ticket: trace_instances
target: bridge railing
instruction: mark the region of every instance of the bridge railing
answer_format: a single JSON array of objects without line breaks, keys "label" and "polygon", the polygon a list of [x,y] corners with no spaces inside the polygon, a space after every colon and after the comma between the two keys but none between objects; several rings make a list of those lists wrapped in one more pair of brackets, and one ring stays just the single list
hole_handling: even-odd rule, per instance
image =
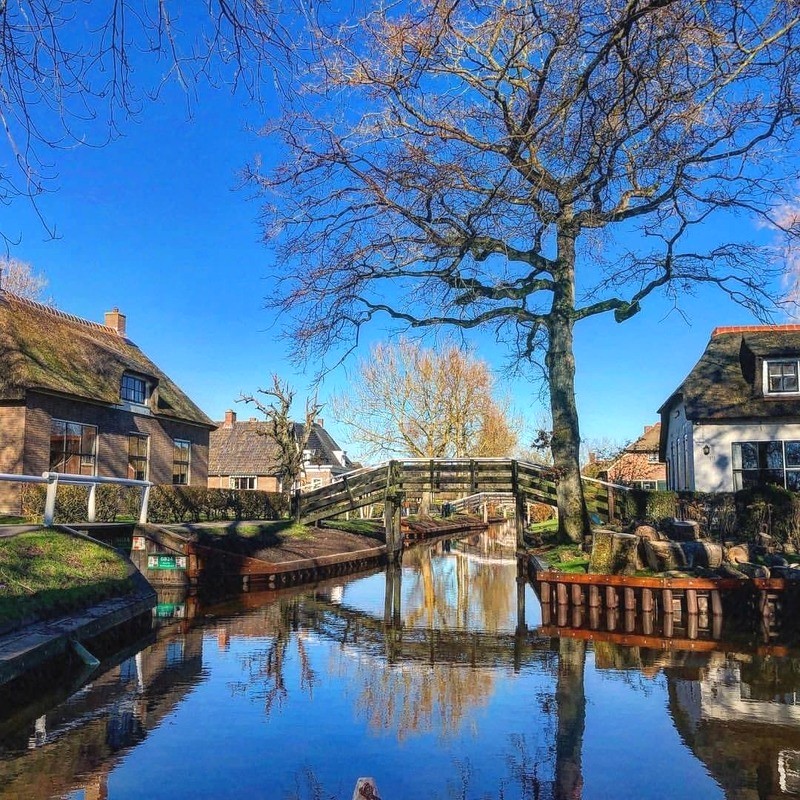
[{"label": "bridge railing", "polygon": [[94,522],[96,518],[96,491],[98,485],[107,484],[140,488],[140,509],[139,520],[140,524],[146,524],[150,490],[153,484],[148,481],[99,476],[89,476],[65,473],[45,472],[40,476],[36,476],[8,473],[0,473],[0,482],[43,484],[47,485],[43,521],[46,526],[54,523],[58,485],[84,485],[89,487],[87,499],[87,522]]},{"label": "bridge railing", "polygon": [[[329,485],[301,493],[295,498],[297,516],[305,521],[315,521],[384,500],[387,492],[409,495],[432,492],[474,495],[480,492],[514,494],[531,501],[555,506],[557,502],[557,473],[553,468],[533,463],[502,458],[452,459],[432,459],[410,458],[386,461],[372,467],[365,467],[339,476]],[[589,511],[611,520],[621,507],[618,494],[629,490],[619,485],[584,477],[584,490]]]}]

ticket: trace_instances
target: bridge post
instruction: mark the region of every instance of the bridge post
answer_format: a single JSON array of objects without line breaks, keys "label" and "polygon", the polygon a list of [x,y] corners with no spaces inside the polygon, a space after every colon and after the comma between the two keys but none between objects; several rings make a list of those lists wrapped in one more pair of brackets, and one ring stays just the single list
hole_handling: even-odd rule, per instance
[{"label": "bridge post", "polygon": [[387,556],[390,563],[395,563],[400,560],[402,552],[402,539],[400,529],[401,496],[399,489],[398,461],[392,460],[388,464],[387,485],[384,507],[384,520],[386,540]]},{"label": "bridge post", "polygon": [[525,498],[519,487],[518,474],[518,463],[516,459],[512,461],[512,488],[515,498],[515,513],[516,539],[517,549],[522,551],[525,547],[524,535],[525,527]]}]

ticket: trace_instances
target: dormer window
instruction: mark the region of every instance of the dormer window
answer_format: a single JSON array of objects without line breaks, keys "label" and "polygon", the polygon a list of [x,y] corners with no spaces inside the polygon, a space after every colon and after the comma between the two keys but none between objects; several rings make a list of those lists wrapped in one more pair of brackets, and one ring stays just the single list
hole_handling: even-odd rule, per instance
[{"label": "dormer window", "polygon": [[764,376],[764,393],[772,395],[783,394],[795,394],[800,393],[800,386],[798,382],[798,359],[784,359],[784,360],[765,361]]},{"label": "dormer window", "polygon": [[121,380],[120,396],[123,401],[145,406],[147,399],[147,382],[143,379],[132,375],[124,374]]}]

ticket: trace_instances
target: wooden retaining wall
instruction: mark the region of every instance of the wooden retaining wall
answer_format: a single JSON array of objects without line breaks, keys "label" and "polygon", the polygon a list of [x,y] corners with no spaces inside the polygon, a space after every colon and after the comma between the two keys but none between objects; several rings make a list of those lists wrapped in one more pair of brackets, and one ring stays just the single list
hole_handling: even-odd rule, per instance
[{"label": "wooden retaining wall", "polygon": [[628,633],[638,631],[647,637],[660,625],[664,635],[672,637],[677,621],[685,628],[689,639],[694,639],[704,630],[710,631],[713,638],[718,638],[724,613],[731,613],[740,617],[749,616],[761,621],[767,632],[773,631],[781,620],[797,608],[800,588],[796,583],[780,578],[751,578],[639,577],[619,575],[568,573],[551,570],[534,556],[529,557],[529,576],[541,600],[543,625],[599,628],[603,623],[610,631],[620,626]]}]

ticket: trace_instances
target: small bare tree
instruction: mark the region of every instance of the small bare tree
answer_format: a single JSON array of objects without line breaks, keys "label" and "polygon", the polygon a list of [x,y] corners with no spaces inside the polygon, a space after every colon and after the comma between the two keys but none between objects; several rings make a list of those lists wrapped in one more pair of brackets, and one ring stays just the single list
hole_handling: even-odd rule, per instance
[{"label": "small bare tree", "polygon": [[574,326],[580,321],[610,311],[619,323],[637,314],[646,299],[660,290],[675,303],[697,286],[712,286],[763,319],[778,310],[778,281],[783,268],[773,243],[752,242],[734,215],[754,217],[790,237],[800,233],[775,210],[796,203],[800,106],[800,15],[795,0],[611,0],[605,4],[580,0],[514,0],[484,5],[453,0],[421,0],[413,5],[370,4],[336,23],[330,16],[314,31],[313,63],[303,75],[303,95],[288,105],[276,128],[287,156],[272,173],[251,172],[269,197],[265,215],[278,244],[276,306],[289,314],[298,355],[317,358],[332,349],[352,347],[363,325],[383,314],[403,325],[487,328],[508,344],[512,362],[523,368],[544,357],[552,420],[551,450],[557,471],[561,535],[579,542],[588,524],[579,468],[580,431],[575,396]]},{"label": "small bare tree", "polygon": [[5,257],[0,259],[0,290],[31,300],[43,301],[43,294],[48,284],[48,280],[43,274],[34,272],[30,264],[14,258]]},{"label": "small bare tree", "polygon": [[273,374],[271,387],[267,389],[259,389],[257,392],[269,400],[262,400],[253,395],[242,395],[239,400],[253,405],[265,416],[265,428],[258,433],[271,437],[276,444],[279,485],[282,491],[289,491],[298,487],[305,468],[305,452],[315,423],[322,408],[315,399],[306,399],[304,423],[299,426],[292,421],[290,412],[295,393],[287,382],[282,382],[277,375]]}]

